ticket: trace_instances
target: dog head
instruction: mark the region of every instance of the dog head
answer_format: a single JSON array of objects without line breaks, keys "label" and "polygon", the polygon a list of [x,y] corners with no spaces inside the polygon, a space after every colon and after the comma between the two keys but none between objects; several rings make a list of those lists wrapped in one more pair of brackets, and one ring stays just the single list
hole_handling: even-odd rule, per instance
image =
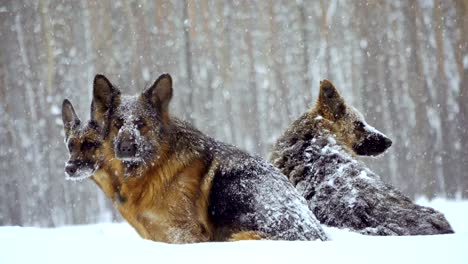
[{"label": "dog head", "polygon": [[348,106],[332,83],[328,79],[320,82],[320,90],[318,100],[313,112],[317,114],[319,118],[324,118],[327,122],[326,128],[332,133],[341,144],[345,146],[357,155],[370,156],[375,156],[381,154],[392,145],[392,141],[385,135],[368,124],[361,113],[357,111],[354,107]]},{"label": "dog head", "polygon": [[164,74],[159,77],[152,86],[137,96],[122,96],[114,91],[109,81],[99,81],[100,85],[95,85],[93,101],[95,105],[94,116],[107,116],[101,112],[109,111],[109,139],[113,146],[115,157],[123,162],[129,169],[144,168],[156,164],[161,157],[166,153],[168,147],[166,143],[170,120],[169,117],[168,108],[172,95],[172,80],[170,75]]},{"label": "dog head", "polygon": [[68,180],[81,180],[92,176],[95,172],[103,158],[102,148],[103,142],[102,132],[96,122],[90,121],[83,125],[75,112],[75,111],[71,103],[66,98],[62,105],[62,118],[65,134],[65,143],[69,152],[69,159],[66,164],[65,169]]}]

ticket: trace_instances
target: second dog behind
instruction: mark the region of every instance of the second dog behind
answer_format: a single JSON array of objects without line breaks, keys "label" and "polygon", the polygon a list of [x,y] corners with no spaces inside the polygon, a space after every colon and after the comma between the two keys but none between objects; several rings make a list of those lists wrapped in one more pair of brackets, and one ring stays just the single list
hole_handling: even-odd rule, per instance
[{"label": "second dog behind", "polygon": [[315,107],[303,114],[300,118],[293,122],[283,135],[277,141],[270,156],[270,161],[282,171],[305,198],[318,219],[322,223],[330,226],[346,228],[366,234],[377,235],[424,235],[454,233],[445,217],[434,209],[417,205],[391,185],[385,183],[362,163],[355,160],[352,155],[374,156],[383,152],[391,145],[391,141],[381,133],[367,124],[361,114],[352,107],[347,105],[331,82],[326,80],[321,82],[319,96]]}]

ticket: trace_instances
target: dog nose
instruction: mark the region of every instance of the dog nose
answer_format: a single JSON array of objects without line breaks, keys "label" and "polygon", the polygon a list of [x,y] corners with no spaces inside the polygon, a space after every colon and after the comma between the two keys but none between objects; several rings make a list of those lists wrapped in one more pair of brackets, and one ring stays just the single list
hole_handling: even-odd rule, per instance
[{"label": "dog nose", "polygon": [[120,154],[124,157],[131,157],[135,156],[136,152],[136,144],[130,141],[124,141],[122,142],[121,142],[118,149],[119,149]]},{"label": "dog nose", "polygon": [[388,139],[390,138],[385,138],[384,143],[384,145],[386,149],[390,147],[392,144],[392,140]]},{"label": "dog nose", "polygon": [[77,169],[77,166],[73,163],[68,163],[65,167],[65,169],[66,173],[70,176],[72,176],[76,173]]}]

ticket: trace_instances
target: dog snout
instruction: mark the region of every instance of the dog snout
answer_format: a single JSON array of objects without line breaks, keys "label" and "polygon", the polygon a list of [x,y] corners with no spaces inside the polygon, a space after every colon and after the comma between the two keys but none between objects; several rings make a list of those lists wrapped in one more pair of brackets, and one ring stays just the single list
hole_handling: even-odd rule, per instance
[{"label": "dog snout", "polygon": [[392,140],[388,138],[385,137],[384,140],[384,145],[385,149],[388,149],[392,144]]},{"label": "dog snout", "polygon": [[383,135],[374,133],[366,137],[362,141],[352,147],[357,155],[370,156],[375,156],[379,155],[384,152],[392,145],[392,141],[390,139]]},{"label": "dog snout", "polygon": [[119,143],[118,149],[120,156],[125,157],[134,157],[136,153],[137,147],[134,141],[130,140],[126,140]]},{"label": "dog snout", "polygon": [[73,176],[76,172],[78,168],[79,167],[75,164],[77,163],[70,162],[66,164],[65,169],[66,172],[69,176]]}]

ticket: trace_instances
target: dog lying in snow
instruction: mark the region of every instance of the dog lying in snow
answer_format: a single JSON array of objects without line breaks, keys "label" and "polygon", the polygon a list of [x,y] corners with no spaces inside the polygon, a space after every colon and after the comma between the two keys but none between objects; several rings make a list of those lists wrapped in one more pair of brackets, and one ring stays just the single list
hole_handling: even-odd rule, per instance
[{"label": "dog lying in snow", "polygon": [[375,156],[385,151],[392,143],[387,137],[367,124],[359,112],[346,104],[331,82],[325,80],[320,83],[320,91],[318,100],[314,108],[308,111],[295,121],[277,141],[270,155],[269,160],[284,173],[308,201],[309,206],[321,223],[330,226],[345,228],[371,235],[425,235],[454,233],[446,218],[434,209],[417,205],[391,185],[385,183],[362,163],[355,160],[352,155]]}]

